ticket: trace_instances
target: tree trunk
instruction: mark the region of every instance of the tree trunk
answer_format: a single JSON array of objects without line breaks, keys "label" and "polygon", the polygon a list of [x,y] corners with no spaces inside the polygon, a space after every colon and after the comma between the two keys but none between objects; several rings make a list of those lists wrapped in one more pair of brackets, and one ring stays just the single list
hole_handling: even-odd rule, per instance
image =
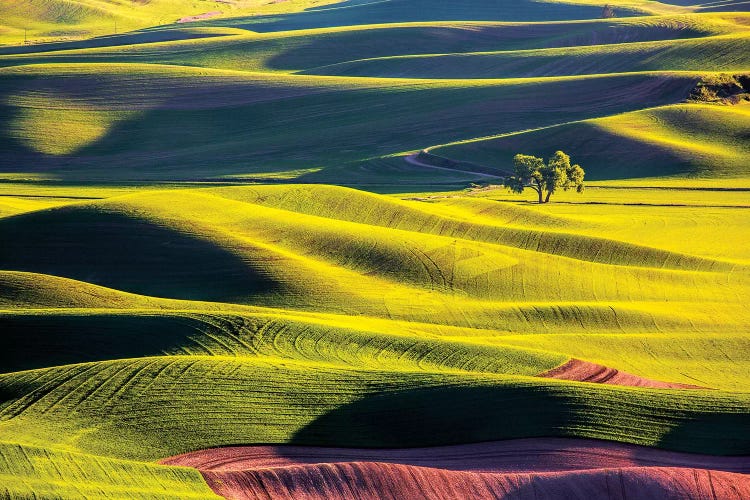
[{"label": "tree trunk", "polygon": [[543,203],[543,190],[541,185],[537,180],[536,182],[536,186],[531,186],[537,191],[538,197],[538,203],[541,204]]},{"label": "tree trunk", "polygon": [[[551,195],[553,193],[550,191],[548,191],[544,201],[544,203],[548,203]],[[540,199],[540,204],[541,202],[541,197]]]}]

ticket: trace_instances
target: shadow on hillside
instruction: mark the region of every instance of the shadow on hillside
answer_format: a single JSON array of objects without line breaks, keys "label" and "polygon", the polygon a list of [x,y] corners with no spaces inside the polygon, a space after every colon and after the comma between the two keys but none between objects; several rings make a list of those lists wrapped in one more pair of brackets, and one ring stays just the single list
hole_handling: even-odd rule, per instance
[{"label": "shadow on hillside", "polygon": [[486,385],[482,386],[442,386],[392,390],[368,396],[325,414],[297,432],[291,440],[291,444],[328,446],[343,445],[348,447],[401,448],[459,444],[515,438],[564,435],[564,430],[571,422],[570,402],[545,386]]},{"label": "shadow on hillside", "polygon": [[638,443],[660,436],[659,447],[675,451],[717,454],[750,454],[750,423],[745,412],[733,412],[728,401],[706,404],[703,399],[711,396],[702,391],[691,391],[680,394],[676,391],[641,390],[638,395],[627,389],[601,385],[557,384],[541,381],[536,383],[464,385],[449,385],[390,390],[369,396],[338,408],[318,418],[297,432],[289,443],[303,445],[390,448],[435,446],[532,437],[585,437]]},{"label": "shadow on hillside", "polygon": [[156,297],[227,302],[278,292],[282,286],[251,263],[212,242],[187,233],[114,212],[107,212],[84,206],[47,211],[6,218],[0,221],[0,269],[41,273],[70,278],[124,291]]},{"label": "shadow on hillside", "polygon": [[[519,152],[529,152],[547,159],[558,149],[560,144],[565,144],[565,149],[575,161],[585,168],[587,181],[612,180],[682,175],[696,175],[712,171],[702,158],[688,158],[667,147],[645,141],[633,139],[607,131],[590,123],[578,123],[554,127],[541,131],[522,133],[477,143],[434,149],[432,153],[452,159],[468,160],[483,165],[491,165],[512,170],[512,157]],[[498,158],[502,164],[497,165]],[[703,173],[701,167],[706,167]]]},{"label": "shadow on hillside", "polygon": [[[274,32],[279,31],[373,24],[408,22],[465,21],[513,21],[517,22],[560,21],[580,19],[598,19],[601,14],[601,7],[596,6],[526,1],[509,2],[505,0],[464,0],[460,2],[436,2],[432,0],[350,0],[340,3],[311,8],[301,12],[275,15],[253,16],[202,22],[200,26],[238,27],[260,32]],[[627,7],[620,7],[617,11],[619,17],[638,15],[643,13]]]},{"label": "shadow on hillside", "polygon": [[88,314],[78,315],[71,313],[48,315],[14,315],[0,316],[0,328],[3,348],[0,352],[0,373],[5,373],[68,364],[179,353],[184,346],[196,347],[192,337],[202,337],[201,330],[207,326],[199,320],[185,316],[110,314]]},{"label": "shadow on hillside", "polygon": [[[693,78],[633,75],[572,81],[558,81],[502,87],[480,86],[467,93],[465,88],[436,86],[393,92],[378,88],[334,89],[311,86],[279,87],[262,82],[210,77],[176,79],[173,74],[148,73],[139,95],[131,95],[136,76],[118,80],[111,75],[99,78],[91,74],[73,77],[30,78],[16,75],[2,80],[2,89],[9,95],[33,91],[65,101],[87,100],[87,95],[114,100],[106,107],[111,111],[132,109],[134,115],[113,121],[99,138],[71,153],[57,156],[36,151],[13,135],[22,108],[8,104],[0,106],[0,173],[37,173],[68,181],[116,180],[145,181],[149,180],[198,181],[230,175],[274,174],[297,169],[320,168],[313,181],[337,184],[400,183],[377,170],[377,164],[346,179],[340,166],[401,151],[408,151],[458,138],[551,125],[556,121],[588,119],[681,100],[694,86]],[[432,170],[426,173],[433,177],[440,171]],[[308,175],[295,179],[304,182]]]},{"label": "shadow on hillside", "polygon": [[[669,25],[641,27],[633,24],[605,24],[590,20],[573,31],[566,23],[481,25],[468,30],[463,26],[426,27],[422,26],[400,27],[387,26],[364,30],[355,30],[305,36],[297,39],[263,62],[270,68],[311,75],[358,76],[461,78],[495,77],[508,78],[519,76],[536,77],[558,75],[582,74],[591,70],[592,61],[555,69],[554,58],[544,63],[523,64],[520,55],[516,58],[508,58],[504,64],[495,59],[486,59],[486,63],[461,64],[462,57],[472,61],[471,53],[549,48],[553,47],[582,46],[669,40],[707,36],[711,32],[693,28],[677,29]],[[428,64],[419,58],[389,65],[387,61],[370,59],[398,56],[413,57],[422,54],[443,54],[446,61],[454,64]],[[623,61],[608,54],[596,60],[596,74],[624,71]],[[495,72],[488,72],[494,66]],[[394,72],[389,74],[386,67]]]},{"label": "shadow on hillside", "polygon": [[[720,449],[710,452],[719,455],[735,455],[750,456],[750,419],[747,408],[733,408],[729,405],[717,407],[715,412],[708,412],[701,414],[699,418],[677,420],[671,427],[666,430],[656,446],[660,448],[673,449],[677,446],[687,443],[710,443],[713,439],[717,439],[717,433],[721,433],[723,437],[720,437]],[[676,414],[680,411],[675,409]]]},{"label": "shadow on hillside", "polygon": [[199,38],[212,38],[225,35],[221,33],[209,33],[194,31],[187,27],[178,26],[172,27],[161,27],[120,34],[103,35],[81,40],[39,43],[24,45],[0,46],[0,55],[41,53],[57,51],[119,46],[194,39]]}]

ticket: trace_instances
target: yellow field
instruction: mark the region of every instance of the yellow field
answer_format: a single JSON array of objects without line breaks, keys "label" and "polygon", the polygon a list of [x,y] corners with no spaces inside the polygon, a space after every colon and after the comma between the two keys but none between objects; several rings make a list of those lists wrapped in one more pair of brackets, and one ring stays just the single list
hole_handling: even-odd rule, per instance
[{"label": "yellow field", "polygon": [[[421,447],[533,437],[593,438],[703,454],[750,455],[750,162],[750,15],[741,1],[695,4],[633,0],[615,5],[616,18],[602,19],[604,0],[529,0],[238,1],[0,0],[0,498],[217,498],[197,470],[156,464],[164,457],[206,448],[254,444],[390,448]],[[549,204],[536,204],[531,192],[512,194],[500,184],[517,153],[547,157],[561,148],[586,170],[586,191],[555,193]],[[698,386],[694,389],[631,387],[541,377],[573,358],[657,381]]]}]

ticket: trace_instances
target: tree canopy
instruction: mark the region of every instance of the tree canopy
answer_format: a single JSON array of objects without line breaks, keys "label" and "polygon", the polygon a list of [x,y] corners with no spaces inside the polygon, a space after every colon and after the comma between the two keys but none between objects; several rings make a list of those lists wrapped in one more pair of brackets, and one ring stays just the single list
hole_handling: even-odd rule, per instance
[{"label": "tree canopy", "polygon": [[514,192],[522,193],[525,188],[529,187],[538,193],[538,203],[547,203],[553,193],[561,189],[566,191],[574,188],[579,194],[584,188],[583,182],[585,173],[579,164],[571,165],[570,157],[562,151],[557,151],[551,156],[546,164],[542,158],[518,153],[514,158],[514,175],[505,178],[504,185]]}]

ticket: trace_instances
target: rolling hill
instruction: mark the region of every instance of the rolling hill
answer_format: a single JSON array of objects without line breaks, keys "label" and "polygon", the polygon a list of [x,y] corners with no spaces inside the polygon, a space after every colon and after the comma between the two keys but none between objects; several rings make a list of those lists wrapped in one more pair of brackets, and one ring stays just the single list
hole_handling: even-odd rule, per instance
[{"label": "rolling hill", "polygon": [[[48,0],[0,1],[0,369],[0,496],[15,498],[405,497],[552,498],[559,495],[743,498],[750,489],[750,287],[749,218],[750,100],[748,96],[750,17],[744,2],[618,2],[614,18],[602,18],[606,1],[401,0],[326,2]],[[500,186],[517,152],[547,157],[562,148],[586,169],[586,193],[556,192],[552,203],[539,205]]]},{"label": "rolling hill", "polygon": [[[508,168],[508,159],[502,166],[496,163],[498,158],[510,159],[515,152],[537,148],[539,154],[552,155],[556,144],[565,144],[578,160],[587,165],[587,174],[593,179],[627,179],[649,177],[666,177],[679,175],[709,179],[747,178],[750,174],[746,160],[750,152],[747,130],[750,125],[750,109],[746,106],[720,106],[705,104],[690,103],[663,106],[596,119],[582,121],[531,131],[437,147],[429,150],[435,154],[481,164]],[[540,142],[550,144],[540,148]]]}]

